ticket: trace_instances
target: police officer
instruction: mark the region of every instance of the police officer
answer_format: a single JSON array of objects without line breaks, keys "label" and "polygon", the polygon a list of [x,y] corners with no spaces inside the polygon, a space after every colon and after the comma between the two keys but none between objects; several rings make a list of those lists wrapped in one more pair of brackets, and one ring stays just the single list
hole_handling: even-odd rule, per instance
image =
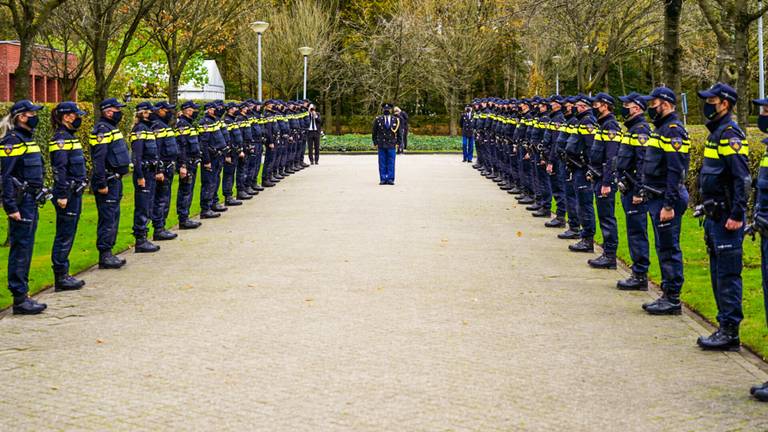
[{"label": "police officer", "polygon": [[200,106],[192,101],[187,101],[182,104],[175,126],[180,155],[179,160],[179,185],[177,195],[176,209],[179,220],[179,229],[197,229],[202,223],[189,219],[191,205],[198,168],[202,160],[202,152],[200,144],[198,127],[196,119]]},{"label": "police officer", "polygon": [[610,95],[600,92],[593,99],[593,112],[597,118],[599,127],[595,135],[589,154],[590,178],[594,185],[594,194],[596,202],[597,214],[603,238],[603,254],[596,259],[587,260],[591,268],[616,269],[616,253],[618,246],[618,230],[615,215],[615,178],[614,170],[615,160],[622,137],[621,128],[613,113],[614,99]]},{"label": "police officer", "polygon": [[520,104],[519,120],[513,136],[513,141],[516,148],[519,185],[523,192],[516,197],[518,203],[526,205],[535,203],[530,175],[530,165],[526,159],[530,157],[528,153],[528,144],[527,140],[528,130],[532,123],[531,102],[527,99],[523,99]]},{"label": "police officer", "polygon": [[251,110],[254,105],[248,101],[241,103],[238,117],[241,133],[243,137],[243,147],[244,157],[238,161],[238,165],[236,175],[236,183],[238,190],[238,197],[242,193],[243,199],[249,199],[258,194],[258,191],[254,190],[248,180],[251,161],[255,152],[255,139],[253,133],[253,126],[254,120],[251,114]]},{"label": "police officer", "polygon": [[44,311],[48,305],[36,301],[28,296],[29,273],[33,252],[35,235],[38,223],[38,206],[37,197],[43,192],[43,160],[39,146],[34,141],[33,134],[39,120],[36,112],[43,108],[26,100],[17,101],[11,108],[10,114],[2,120],[3,137],[0,141],[0,171],[2,175],[3,207],[9,219],[9,229],[10,249],[8,257],[8,287],[13,297],[13,314],[27,315],[38,314]]},{"label": "police officer", "polygon": [[265,122],[260,101],[252,101],[253,106],[249,113],[252,121],[252,135],[254,139],[254,149],[248,160],[246,182],[255,192],[260,192],[264,190],[264,186],[260,185],[259,174],[262,164],[262,159],[264,144],[266,139],[265,130]]},{"label": "police officer", "polygon": [[562,180],[565,190],[565,203],[568,222],[568,227],[565,232],[558,234],[558,238],[568,240],[574,240],[580,238],[581,226],[579,215],[577,193],[573,176],[570,170],[566,150],[568,140],[573,135],[578,133],[578,125],[579,121],[576,110],[574,105],[576,101],[576,97],[568,97],[564,99],[564,114],[566,122],[561,128],[557,141],[557,149],[559,164],[559,168],[558,175]]},{"label": "police officer", "polygon": [[134,123],[130,136],[130,142],[132,147],[134,195],[134,211],[133,234],[136,240],[135,247],[135,253],[151,253],[156,252],[161,248],[147,240],[148,224],[152,217],[153,207],[157,190],[157,182],[164,180],[163,173],[159,168],[159,158],[155,132],[152,128],[155,109],[150,102],[141,102],[136,107]]},{"label": "police officer", "polygon": [[594,249],[595,219],[593,203],[594,199],[594,187],[587,177],[588,160],[588,153],[592,146],[597,128],[597,122],[593,115],[592,106],[592,99],[585,95],[581,94],[576,96],[575,105],[577,112],[578,125],[576,131],[569,136],[566,146],[566,151],[569,167],[575,183],[578,204],[579,218],[582,228],[579,242],[569,246],[569,250],[576,252],[592,253]]},{"label": "police officer", "polygon": [[395,163],[397,139],[397,135],[399,127],[399,119],[392,114],[392,105],[388,103],[383,103],[382,108],[383,114],[379,116],[374,120],[372,130],[372,145],[378,149],[378,160],[380,179],[380,185],[394,185],[395,175]]},{"label": "police officer", "polygon": [[217,218],[223,212],[228,209],[216,201],[221,175],[224,154],[227,145],[217,117],[218,104],[214,101],[204,104],[205,114],[200,123],[200,141],[202,156],[202,171],[200,196],[201,214],[201,219]]},{"label": "police officer", "polygon": [[689,165],[690,140],[688,134],[676,113],[676,95],[670,88],[658,87],[646,99],[648,103],[648,114],[655,127],[646,147],[641,184],[641,190],[646,200],[654,231],[655,245],[661,271],[663,295],[656,300],[642,306],[647,313],[654,315],[675,315],[681,313],[680,293],[684,282],[682,252],[680,248],[680,234],[682,217],[687,208],[689,196],[684,183]]},{"label": "police officer", "polygon": [[226,111],[223,120],[227,131],[228,139],[228,151],[225,155],[224,162],[222,184],[222,191],[225,198],[224,202],[226,206],[237,206],[242,205],[242,201],[234,197],[235,176],[239,160],[244,157],[243,146],[243,138],[237,118],[238,105],[233,102],[226,104]]},{"label": "police officer", "polygon": [[265,153],[262,172],[262,187],[273,187],[278,181],[274,176],[276,161],[276,141],[280,135],[277,129],[277,113],[275,107],[274,101],[269,100],[265,102],[264,113],[262,119],[262,139],[264,143],[264,151]]},{"label": "police officer", "polygon": [[56,232],[51,255],[56,291],[78,290],[84,286],[85,282],[77,279],[69,274],[69,257],[74,241],[82,208],[82,194],[87,184],[86,165],[81,142],[74,135],[82,123],[82,117],[86,114],[73,102],[62,102],[53,109],[50,120],[55,131],[49,146],[49,150],[54,180],[53,194],[56,213]]},{"label": "police officer", "polygon": [[645,147],[651,134],[650,127],[645,119],[646,101],[640,94],[633,92],[628,95],[619,98],[622,103],[621,112],[626,130],[619,148],[617,158],[617,173],[622,205],[625,213],[628,248],[632,262],[631,268],[632,272],[631,276],[617,282],[617,288],[623,290],[648,290],[647,272],[650,264],[649,255],[649,245],[647,229],[648,213],[647,206],[641,195],[640,184]]},{"label": "police officer", "polygon": [[[546,180],[549,184],[549,189],[555,200],[555,218],[545,223],[545,226],[549,228],[561,228],[566,226],[566,221],[567,209],[565,191],[565,179],[560,174],[562,162],[558,150],[558,145],[560,134],[563,133],[566,121],[563,111],[564,98],[558,95],[554,95],[551,99],[550,105],[551,109],[550,116],[550,121],[544,133],[542,144],[544,156],[546,163],[545,169],[547,176]],[[544,202],[544,210],[551,210],[551,202]]]},{"label": "police officer", "polygon": [[95,199],[98,212],[97,233],[97,248],[99,252],[99,268],[106,269],[116,269],[122,267],[125,263],[125,259],[112,255],[112,249],[115,244],[118,231],[120,215],[120,202],[123,196],[123,188],[121,177],[129,173],[130,159],[127,145],[123,136],[118,127],[122,118],[121,108],[125,106],[112,97],[100,102],[101,117],[96,123],[89,137],[89,142],[91,149],[92,170],[91,187],[95,195]]},{"label": "police officer", "polygon": [[[757,194],[754,212],[754,220],[753,225],[761,238],[761,261],[762,285],[764,297],[765,315],[768,319],[768,152],[765,152],[761,160],[756,183],[757,190]],[[768,99],[759,99],[752,101],[760,108],[757,126],[764,134],[768,134]],[[764,402],[768,402],[768,381],[762,384],[753,386],[749,392],[757,399]],[[768,144],[768,138],[764,138],[763,144]]]},{"label": "police officer", "polygon": [[152,212],[153,240],[158,241],[165,241],[175,239],[178,235],[166,229],[166,223],[170,210],[173,180],[179,163],[180,153],[175,131],[170,125],[173,119],[176,106],[166,101],[160,101],[155,106],[156,110],[151,127],[155,136],[159,160],[158,173],[163,175],[158,177]]},{"label": "police officer", "polygon": [[473,158],[474,148],[474,132],[472,126],[473,114],[471,105],[467,105],[464,112],[461,117],[460,121],[460,125],[462,132],[462,144],[463,158],[462,162],[466,162],[471,163]]},{"label": "police officer", "polygon": [[717,319],[720,327],[711,336],[698,338],[698,345],[704,350],[727,350],[736,351],[740,349],[739,326],[743,318],[742,303],[742,282],[744,222],[751,181],[748,162],[748,145],[745,134],[732,117],[732,112],[738,100],[736,91],[727,84],[717,83],[709,89],[698,92],[699,97],[704,100],[703,111],[710,132],[704,152],[704,158],[699,177],[699,186],[703,202],[705,239],[709,255],[712,287],[718,310]]}]

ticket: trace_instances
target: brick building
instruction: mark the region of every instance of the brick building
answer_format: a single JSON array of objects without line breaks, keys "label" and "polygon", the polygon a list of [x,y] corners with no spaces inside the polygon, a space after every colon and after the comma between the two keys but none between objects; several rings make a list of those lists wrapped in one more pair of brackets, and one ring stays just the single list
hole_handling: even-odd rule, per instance
[{"label": "brick building", "polygon": [[[30,83],[33,102],[43,102],[56,103],[62,100],[61,80],[57,77],[61,75],[57,71],[63,68],[65,58],[62,52],[38,45],[35,49],[30,72],[32,79]],[[19,62],[20,46],[18,41],[0,41],[0,101],[7,102],[15,100],[13,92],[15,78],[14,74]],[[71,71],[77,64],[77,57],[73,54],[69,54],[66,63]],[[76,89],[66,99],[77,100],[77,93]]]}]

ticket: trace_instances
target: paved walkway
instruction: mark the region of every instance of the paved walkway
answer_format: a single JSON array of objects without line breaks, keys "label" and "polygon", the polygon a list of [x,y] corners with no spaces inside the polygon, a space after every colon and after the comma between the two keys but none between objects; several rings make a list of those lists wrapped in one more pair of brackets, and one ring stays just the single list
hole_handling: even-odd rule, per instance
[{"label": "paved walkway", "polygon": [[184,232],[155,256],[126,254],[128,265],[120,271],[87,271],[88,284],[82,292],[42,295],[50,310],[40,317],[0,319],[0,430],[77,430],[502,431],[673,431],[768,430],[768,406],[749,400],[748,386],[767,380],[766,374],[740,354],[702,353],[695,346],[695,336],[705,331],[690,317],[648,317],[638,307],[649,294],[621,293],[612,288],[620,272],[588,269],[583,255],[568,254],[564,243],[514,205],[514,201],[454,156],[414,156],[399,157],[397,186],[378,186],[374,156],[322,157],[320,166],[303,171],[253,201],[194,232]]}]

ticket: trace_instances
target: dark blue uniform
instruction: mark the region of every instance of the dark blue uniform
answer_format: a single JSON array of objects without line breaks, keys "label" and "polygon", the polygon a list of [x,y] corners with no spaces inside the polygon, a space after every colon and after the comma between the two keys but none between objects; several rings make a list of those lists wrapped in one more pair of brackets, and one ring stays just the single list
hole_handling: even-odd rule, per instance
[{"label": "dark blue uniform", "polygon": [[[687,208],[689,197],[684,182],[689,165],[690,140],[688,134],[676,113],[673,112],[654,121],[655,130],[651,135],[646,148],[643,165],[642,182],[653,227],[656,250],[660,265],[662,277],[662,288],[665,297],[674,303],[679,301],[680,292],[684,281],[682,252],[680,246],[681,219]],[[672,220],[661,223],[660,214],[663,207],[674,209],[675,214]]]},{"label": "dark blue uniform", "polygon": [[252,151],[248,155],[246,179],[246,184],[258,190],[259,181],[258,177],[259,171],[261,167],[263,150],[265,137],[264,132],[265,123],[260,112],[251,111],[249,114],[252,131],[253,143]]},{"label": "dark blue uniform", "polygon": [[[140,121],[133,128],[129,138],[132,148],[134,193],[134,210],[133,235],[139,241],[146,239],[147,235],[149,222],[152,218],[153,206],[157,189],[156,177],[159,167],[159,160],[155,134],[151,129],[152,121]],[[138,182],[143,179],[144,183],[143,188]]]},{"label": "dark blue uniform", "polygon": [[474,130],[472,125],[473,121],[473,112],[466,112],[462,114],[460,121],[460,127],[462,131],[462,140],[463,162],[472,162],[474,151]]},{"label": "dark blue uniform", "polygon": [[590,109],[576,115],[578,122],[575,131],[569,135],[566,147],[566,152],[571,162],[571,170],[577,197],[579,222],[582,228],[580,236],[583,240],[591,242],[595,233],[595,217],[593,204],[594,198],[593,186],[586,176],[586,169],[588,158],[588,153],[592,146],[597,128],[597,123]]},{"label": "dark blue uniform", "polygon": [[[618,230],[615,215],[615,181],[614,166],[618,148],[622,138],[621,128],[613,113],[609,113],[598,120],[599,128],[595,135],[589,154],[590,167],[597,173],[592,179],[594,186],[594,194],[596,198],[597,213],[603,238],[603,246],[605,257],[615,258],[618,245]],[[610,187],[610,192],[605,196],[601,195],[602,187]]]},{"label": "dark blue uniform", "polygon": [[169,214],[170,209],[173,181],[179,161],[180,153],[175,130],[166,123],[166,119],[158,118],[153,121],[151,127],[155,137],[159,161],[158,172],[163,174],[164,180],[157,182],[157,189],[154,198],[152,213],[152,222],[155,234],[165,230],[166,221]]},{"label": "dark blue uniform", "polygon": [[35,198],[43,186],[43,160],[40,149],[34,140],[31,131],[18,127],[8,132],[0,141],[0,170],[2,174],[2,195],[4,211],[9,215],[19,212],[22,220],[9,219],[9,231],[10,249],[8,259],[8,287],[14,299],[14,304],[21,304],[28,296],[29,271],[33,252],[35,235],[38,223],[38,209]]},{"label": "dark blue uniform", "polygon": [[211,210],[216,203],[221,177],[222,165],[227,146],[219,121],[212,115],[206,114],[200,122],[200,140],[202,155],[202,163],[205,165],[210,164],[210,168],[202,168],[200,205],[203,212]]},{"label": "dark blue uniform", "polygon": [[198,167],[202,160],[202,152],[200,143],[198,126],[196,121],[181,114],[178,118],[175,126],[180,155],[179,159],[180,163],[180,167],[184,167],[187,171],[187,176],[184,178],[180,178],[177,199],[176,208],[180,224],[188,220],[190,215],[190,209],[193,196]]},{"label": "dark blue uniform", "polygon": [[374,120],[372,128],[372,137],[373,145],[378,148],[378,156],[380,180],[383,183],[394,182],[395,176],[395,163],[397,139],[397,133],[400,125],[397,116],[391,115],[383,115],[379,116]]},{"label": "dark blue uniform", "polygon": [[56,216],[56,232],[51,255],[54,274],[59,275],[68,275],[70,265],[69,256],[74,242],[82,207],[82,193],[87,181],[86,164],[81,142],[74,135],[75,131],[61,126],[55,133],[49,145],[49,150],[54,180],[53,195],[55,200],[66,199],[68,204],[63,208],[55,204]]},{"label": "dark blue uniform", "polygon": [[[571,136],[578,133],[578,125],[579,119],[571,112],[565,115],[566,121],[559,134],[557,140],[557,150],[559,163],[558,176],[564,184],[565,194],[565,204],[568,221],[567,221],[570,233],[580,233],[581,229],[581,225],[579,217],[577,190],[575,184],[574,178],[568,166],[566,155],[566,146]],[[563,236],[568,237],[567,231]]]},{"label": "dark blue uniform", "polygon": [[699,184],[707,215],[704,223],[705,239],[710,259],[710,270],[712,287],[718,310],[717,319],[721,328],[737,328],[743,318],[742,305],[742,269],[744,226],[736,230],[726,230],[725,225],[727,220],[744,221],[749,190],[751,181],[748,164],[748,146],[745,134],[734,121],[730,113],[721,118],[707,123],[710,132],[704,153],[704,159],[699,178]]},{"label": "dark blue uniform", "polygon": [[[123,196],[123,188],[121,177],[129,173],[130,158],[127,145],[121,132],[113,121],[103,117],[95,125],[89,139],[91,150],[91,158],[93,166],[91,184],[95,196],[98,213],[97,232],[97,249],[103,254],[110,253],[115,244],[118,231],[120,215],[120,202]],[[108,188],[107,194],[102,194],[97,191],[106,187]]]},{"label": "dark blue uniform", "polygon": [[641,174],[643,170],[643,162],[646,145],[650,137],[650,127],[646,121],[644,115],[640,114],[626,121],[625,126],[627,130],[622,139],[617,156],[617,173],[623,187],[621,199],[626,218],[626,224],[628,247],[632,263],[631,270],[638,275],[646,275],[650,266],[649,255],[649,245],[647,229],[648,223],[648,209],[645,200],[639,204],[633,204],[633,197],[641,197],[640,184]]},{"label": "dark blue uniform", "polygon": [[227,114],[222,119],[229,137],[228,142],[229,151],[227,152],[223,170],[222,191],[225,199],[231,199],[234,193],[233,190],[235,183],[235,177],[239,161],[239,154],[242,150],[243,146],[243,136],[236,116]]}]

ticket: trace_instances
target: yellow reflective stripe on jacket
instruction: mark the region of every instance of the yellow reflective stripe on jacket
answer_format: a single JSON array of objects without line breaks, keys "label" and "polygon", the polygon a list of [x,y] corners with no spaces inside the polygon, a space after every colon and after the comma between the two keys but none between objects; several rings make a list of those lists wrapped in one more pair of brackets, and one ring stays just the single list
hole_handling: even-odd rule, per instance
[{"label": "yellow reflective stripe on jacket", "polygon": [[67,139],[69,140],[50,141],[48,150],[51,152],[62,150],[68,151],[69,150],[77,150],[82,149],[82,143],[77,139]]},{"label": "yellow reflective stripe on jacket", "polygon": [[730,144],[730,139],[722,139],[719,144],[714,142],[707,142],[704,152],[704,157],[712,159],[719,159],[720,156],[730,156],[738,154],[743,155],[747,155],[749,153],[747,140],[741,140],[741,145],[738,150],[733,148]]},{"label": "yellow reflective stripe on jacket", "polygon": [[9,152],[6,147],[0,147],[0,157],[14,157],[21,156],[28,153],[40,153],[41,151],[40,147],[33,141],[27,142],[21,142],[13,145]]},{"label": "yellow reflective stripe on jacket", "polygon": [[768,153],[766,153],[761,160],[760,167],[768,167]]},{"label": "yellow reflective stripe on jacket", "polygon": [[176,135],[179,136],[198,136],[199,134],[198,128],[192,127],[184,127],[186,128],[179,129],[176,131]]},{"label": "yellow reflective stripe on jacket", "polygon": [[648,142],[648,147],[658,148],[666,152],[675,153],[673,152],[684,153],[689,153],[690,145],[690,139],[682,139],[677,148],[671,142],[673,141],[667,137],[655,136],[651,136]]},{"label": "yellow reflective stripe on jacket", "polygon": [[594,135],[595,131],[596,128],[593,127],[591,131],[587,126],[583,125],[579,125],[578,128],[578,133],[582,135]]},{"label": "yellow reflective stripe on jacket", "polygon": [[129,140],[132,142],[138,140],[154,140],[156,137],[155,133],[151,131],[141,131],[137,132],[132,132],[129,137]]}]

